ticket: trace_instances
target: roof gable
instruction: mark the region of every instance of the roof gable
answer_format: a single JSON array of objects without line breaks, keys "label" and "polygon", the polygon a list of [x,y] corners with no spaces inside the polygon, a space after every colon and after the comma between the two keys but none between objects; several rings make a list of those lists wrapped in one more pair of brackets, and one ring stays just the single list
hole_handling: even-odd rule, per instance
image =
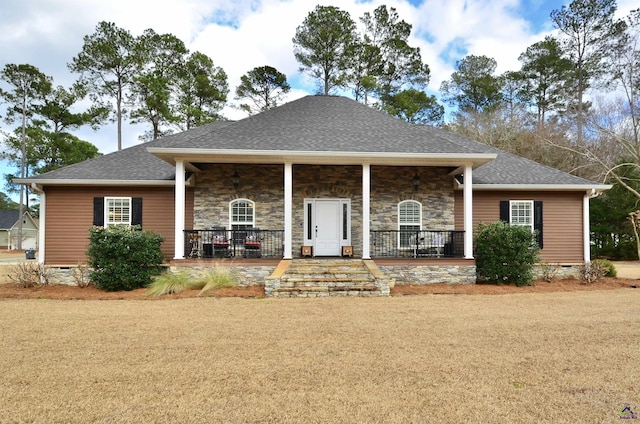
[{"label": "roof gable", "polygon": [[212,133],[194,134],[187,132],[166,137],[155,143],[153,147],[257,151],[273,150],[277,151],[328,152],[424,153],[468,154],[477,152],[472,147],[452,142],[453,136],[443,130],[433,131],[427,140],[423,127],[412,124],[345,97],[333,96],[307,96],[236,122]]},{"label": "roof gable", "polygon": [[0,229],[10,229],[18,220],[19,214],[19,210],[0,210]]},{"label": "roof gable", "polygon": [[[0,230],[10,230],[19,223],[19,210],[0,210]],[[37,223],[33,219],[29,213],[26,211],[22,214],[29,219],[33,224],[37,226]]]}]

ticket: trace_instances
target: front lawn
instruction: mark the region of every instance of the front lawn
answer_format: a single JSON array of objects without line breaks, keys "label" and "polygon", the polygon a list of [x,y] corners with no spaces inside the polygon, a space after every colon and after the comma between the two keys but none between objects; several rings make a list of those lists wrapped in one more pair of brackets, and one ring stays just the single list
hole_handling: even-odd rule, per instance
[{"label": "front lawn", "polygon": [[640,407],[638,380],[640,373],[640,290],[625,288],[594,291],[492,295],[431,295],[378,298],[273,299],[203,298],[169,299],[165,301],[0,299],[0,422],[66,423],[71,422],[235,423],[444,422],[523,423],[540,422],[619,422],[622,409],[629,405],[637,414]]}]

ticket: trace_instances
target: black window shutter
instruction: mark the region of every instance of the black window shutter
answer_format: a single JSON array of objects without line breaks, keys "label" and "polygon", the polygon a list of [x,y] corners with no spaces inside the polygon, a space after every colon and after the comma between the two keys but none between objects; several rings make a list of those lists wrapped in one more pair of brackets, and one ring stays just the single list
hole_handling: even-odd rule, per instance
[{"label": "black window shutter", "polygon": [[537,231],[537,242],[541,250],[543,247],[543,201],[534,201],[534,230]]},{"label": "black window shutter", "polygon": [[104,226],[104,197],[94,197],[93,202],[93,226]]},{"label": "black window shutter", "polygon": [[510,221],[510,216],[509,201],[503,201],[500,201],[500,220],[509,223]]},{"label": "black window shutter", "polygon": [[132,198],[131,221],[131,225],[139,225],[142,229],[142,198]]}]

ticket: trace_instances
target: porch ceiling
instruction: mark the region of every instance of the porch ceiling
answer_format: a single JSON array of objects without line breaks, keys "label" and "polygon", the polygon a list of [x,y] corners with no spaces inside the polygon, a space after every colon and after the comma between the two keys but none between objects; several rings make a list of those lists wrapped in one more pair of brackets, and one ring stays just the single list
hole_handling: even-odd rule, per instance
[{"label": "porch ceiling", "polygon": [[148,148],[149,152],[175,166],[176,160],[182,160],[188,163],[239,163],[262,164],[282,164],[287,163],[317,165],[360,165],[364,164],[394,166],[437,166],[458,167],[466,165],[470,165],[475,168],[485,164],[496,158],[497,154],[491,153],[451,154],[435,153],[394,153],[360,152],[276,151],[252,151],[244,152],[233,150],[196,149]]}]

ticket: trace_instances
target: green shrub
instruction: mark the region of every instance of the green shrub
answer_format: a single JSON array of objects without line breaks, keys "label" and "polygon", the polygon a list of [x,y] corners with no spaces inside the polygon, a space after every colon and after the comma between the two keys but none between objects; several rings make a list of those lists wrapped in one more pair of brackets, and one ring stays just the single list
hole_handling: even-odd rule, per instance
[{"label": "green shrub", "polygon": [[534,266],[539,257],[539,248],[536,242],[535,235],[528,227],[518,226],[513,226],[501,221],[486,224],[480,223],[475,238],[475,255],[478,278],[489,283],[500,284],[514,283],[518,286],[534,285]]},{"label": "green shrub", "polygon": [[152,296],[158,296],[168,294],[178,293],[185,290],[196,289],[201,289],[204,285],[204,281],[193,279],[187,272],[178,272],[176,273],[168,271],[154,277],[152,282],[147,286],[148,290],[147,293]]},{"label": "green shrub", "polygon": [[605,270],[605,272],[604,276],[606,277],[610,277],[615,278],[617,275],[617,271],[614,265],[611,261],[604,259],[596,259],[591,262],[597,264]]},{"label": "green shrub", "polygon": [[163,256],[161,252],[161,243],[165,240],[159,235],[150,231],[141,231],[135,227],[116,225],[107,228],[99,227],[92,227],[89,231],[89,247],[87,251],[88,263],[93,270],[90,276],[91,281],[99,288],[108,291],[131,290],[144,287],[151,281],[151,277],[160,273],[162,269]]}]

